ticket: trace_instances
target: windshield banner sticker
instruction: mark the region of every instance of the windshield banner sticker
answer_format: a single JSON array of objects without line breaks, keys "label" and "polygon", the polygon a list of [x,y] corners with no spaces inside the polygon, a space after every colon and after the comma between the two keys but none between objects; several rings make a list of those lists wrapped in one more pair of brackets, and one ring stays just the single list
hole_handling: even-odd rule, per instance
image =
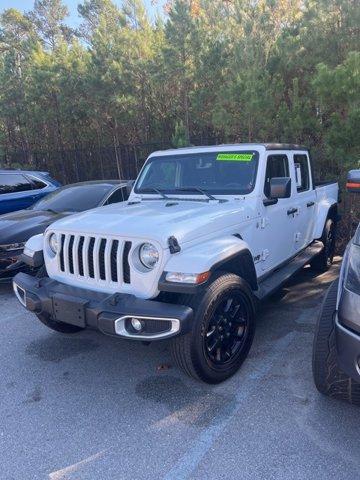
[{"label": "windshield banner sticker", "polygon": [[217,161],[235,161],[248,162],[252,161],[254,155],[252,153],[240,154],[226,153],[222,153],[217,155]]}]

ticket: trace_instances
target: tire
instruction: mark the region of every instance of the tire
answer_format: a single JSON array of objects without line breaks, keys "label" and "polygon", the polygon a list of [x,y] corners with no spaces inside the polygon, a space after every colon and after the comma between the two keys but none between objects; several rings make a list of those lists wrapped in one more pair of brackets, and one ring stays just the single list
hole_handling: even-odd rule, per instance
[{"label": "tire", "polygon": [[336,307],[338,284],[338,280],[331,284],[326,294],[320,311],[315,330],[315,334],[313,348],[312,367],[314,383],[319,392],[330,397],[345,401],[355,405],[360,405],[360,384],[356,382],[347,375],[341,371],[338,365],[337,358],[335,332],[335,323],[334,318]]},{"label": "tire", "polygon": [[173,339],[171,343],[172,354],[176,363],[185,373],[194,378],[210,384],[220,383],[235,374],[246,358],[253,342],[255,330],[255,311],[252,292],[247,283],[236,275],[223,273],[218,276],[205,291],[195,295],[186,295],[179,297],[177,303],[189,306],[194,310],[194,318],[192,332]]},{"label": "tire", "polygon": [[[42,324],[54,331],[65,334],[72,334],[77,333],[83,330],[83,328],[57,321],[53,320],[51,316],[47,314],[37,314],[38,318]],[[40,279],[43,278],[48,277],[47,271],[45,265],[44,265],[38,269],[35,276]]]},{"label": "tire", "polygon": [[336,224],[334,220],[330,218],[328,218],[325,225],[321,240],[324,246],[322,252],[313,259],[310,264],[312,269],[318,272],[323,273],[329,269],[333,263],[334,256],[336,243]]}]

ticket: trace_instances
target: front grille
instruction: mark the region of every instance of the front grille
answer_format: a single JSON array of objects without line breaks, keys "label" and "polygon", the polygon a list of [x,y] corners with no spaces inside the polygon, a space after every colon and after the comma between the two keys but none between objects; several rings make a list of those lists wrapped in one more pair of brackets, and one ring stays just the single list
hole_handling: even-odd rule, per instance
[{"label": "front grille", "polygon": [[69,234],[61,234],[60,238],[59,267],[60,271],[67,274],[93,279],[97,281],[131,283],[131,276],[129,260],[129,255],[132,245],[130,241],[122,242],[118,240],[99,237],[88,237]]}]

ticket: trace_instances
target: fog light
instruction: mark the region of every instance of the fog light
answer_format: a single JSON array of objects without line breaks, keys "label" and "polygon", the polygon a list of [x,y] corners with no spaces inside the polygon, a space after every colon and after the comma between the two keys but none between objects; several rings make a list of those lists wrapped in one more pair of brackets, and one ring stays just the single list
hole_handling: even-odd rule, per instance
[{"label": "fog light", "polygon": [[136,318],[132,318],[131,320],[131,324],[135,331],[136,330],[138,333],[139,331],[140,333],[144,326],[144,323],[140,320]]}]

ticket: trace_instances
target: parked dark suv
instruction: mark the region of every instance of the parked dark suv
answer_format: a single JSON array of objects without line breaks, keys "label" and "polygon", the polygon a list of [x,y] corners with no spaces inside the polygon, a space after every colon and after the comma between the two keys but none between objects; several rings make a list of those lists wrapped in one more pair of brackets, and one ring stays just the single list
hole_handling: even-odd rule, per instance
[{"label": "parked dark suv", "polygon": [[[329,396],[347,401],[353,404],[360,405],[360,223],[357,231],[347,247],[343,260],[340,276],[330,287],[324,300],[316,326],[313,350],[313,374],[316,387],[320,392]],[[360,192],[360,170],[352,170],[348,177],[347,188],[349,192]]]},{"label": "parked dark suv", "polygon": [[77,183],[61,187],[46,196],[27,209],[0,215],[0,283],[9,281],[18,271],[28,271],[26,267],[20,260],[26,241],[31,237],[44,232],[49,225],[62,218],[91,209],[106,205],[123,202],[128,199],[128,189],[126,181],[118,180],[101,180]]}]

